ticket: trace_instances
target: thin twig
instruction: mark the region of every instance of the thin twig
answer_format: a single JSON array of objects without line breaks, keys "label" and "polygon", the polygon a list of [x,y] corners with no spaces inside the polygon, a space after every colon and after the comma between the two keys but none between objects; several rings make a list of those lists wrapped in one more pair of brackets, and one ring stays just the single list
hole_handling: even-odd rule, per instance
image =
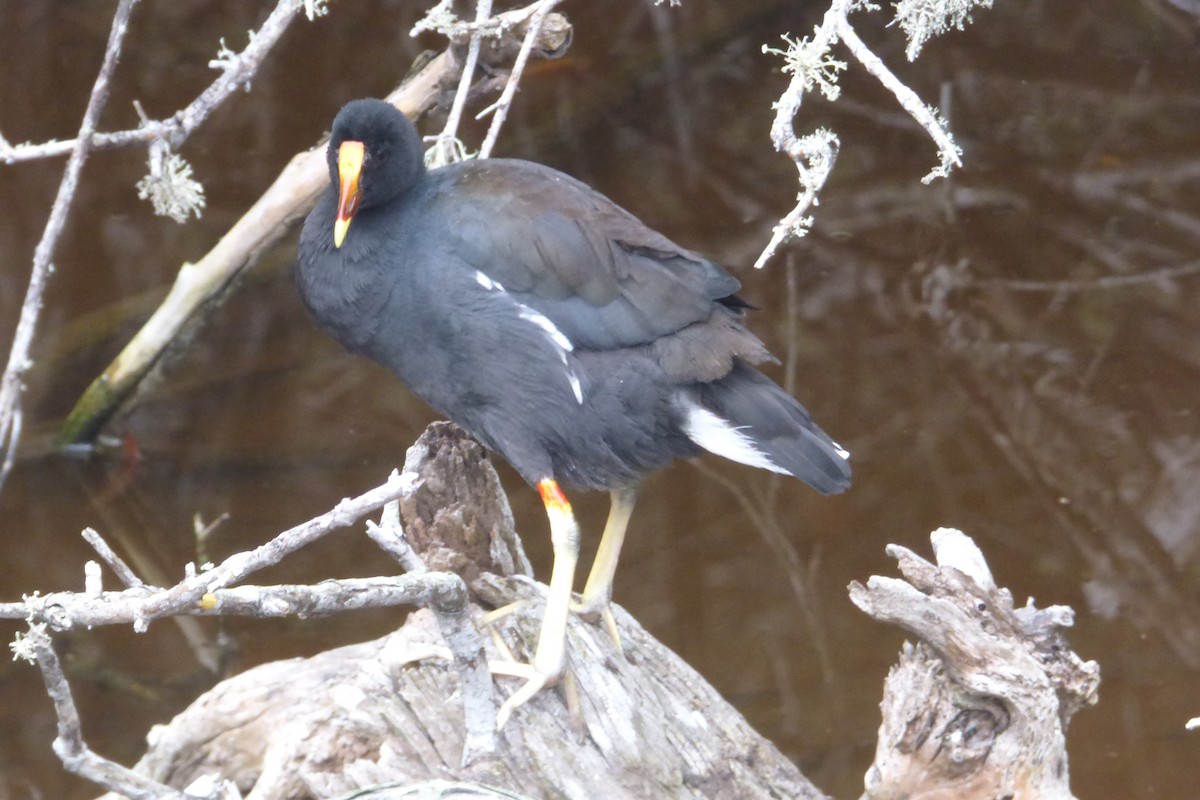
[{"label": "thin twig", "polygon": [[[840,40],[861,64],[894,95],[903,109],[923,127],[938,147],[939,163],[922,180],[926,183],[949,174],[950,168],[961,165],[961,151],[950,134],[945,123],[866,46],[849,22],[849,14],[858,8],[878,8],[860,0],[833,0],[811,39],[794,40],[785,36],[788,46],[786,52],[766,47],[763,52],[780,53],[785,59],[784,70],[792,75],[789,85],[774,106],[776,114],[771,130],[771,138],[776,149],[792,158],[800,173],[801,190],[795,207],[773,230],[771,238],[754,265],[759,269],[774,255],[779,245],[790,238],[804,235],[812,223],[806,212],[816,203],[817,195],[830,171],[838,149],[838,138],[832,132],[822,129],[803,137],[796,137],[793,123],[806,92],[817,89],[829,100],[836,100],[840,92],[836,77],[847,65],[831,56],[832,47]],[[945,29],[936,25],[921,27],[921,35],[927,36]]]},{"label": "thin twig", "polygon": [[257,31],[253,32],[247,46],[240,52],[209,64],[223,67],[222,74],[193,101],[164,123],[169,127],[165,137],[173,148],[177,148],[226,98],[238,90],[247,88],[268,52],[281,37],[296,16],[303,8],[303,3],[292,0],[280,0],[276,6]]},{"label": "thin twig", "polygon": [[31,597],[20,603],[0,603],[0,619],[31,619],[46,622],[57,629],[104,624],[133,623],[138,630],[144,630],[150,621],[175,614],[204,614],[219,599],[215,593],[244,579],[254,572],[277,563],[287,555],[333,531],[347,526],[404,494],[409,484],[393,475],[386,483],[352,499],[344,499],[330,511],[281,533],[268,542],[253,550],[234,554],[212,569],[189,576],[172,588],[159,590],[139,587],[82,598],[75,593],[67,592]]},{"label": "thin twig", "polygon": [[231,556],[213,569],[190,578],[177,586],[171,593],[177,597],[164,597],[159,601],[147,603],[144,610],[147,620],[164,615],[176,598],[198,602],[203,595],[239,582],[254,572],[277,563],[285,556],[330,533],[354,522],[404,494],[408,484],[397,477],[390,476],[387,482],[353,499],[344,499],[329,512],[292,528],[253,550]]},{"label": "thin twig", "polygon": [[[92,134],[89,145],[91,150],[114,149],[146,145],[155,140],[166,140],[173,149],[177,149],[229,95],[248,86],[266,54],[280,38],[303,5],[295,0],[279,0],[278,4],[240,53],[226,57],[217,63],[223,67],[222,73],[192,102],[169,118],[159,121],[145,121],[138,129]],[[8,164],[69,154],[77,145],[79,139],[12,146],[0,137],[0,160]]]},{"label": "thin twig", "polygon": [[527,62],[547,14],[559,4],[562,0],[540,0],[532,16],[524,39],[501,96],[495,103],[479,113],[475,119],[480,119],[491,111],[495,112],[483,143],[479,152],[479,158],[488,158],[494,147],[510,107]]},{"label": "thin twig", "polygon": [[857,60],[882,84],[893,94],[903,109],[922,126],[938,147],[940,164],[922,179],[927,183],[937,177],[946,177],[951,167],[961,166],[961,151],[945,127],[930,108],[917,95],[914,91],[896,77],[877,55],[873,53],[859,37],[847,19],[843,16],[838,23],[838,35]]},{"label": "thin twig", "polygon": [[[792,67],[790,83],[774,106],[776,113],[771,127],[770,138],[775,148],[792,159],[800,173],[800,192],[795,206],[773,229],[771,238],[753,266],[760,270],[784,241],[801,233],[808,223],[806,216],[835,161],[839,145],[837,137],[831,132],[823,130],[805,137],[797,137],[794,127],[794,119],[799,112],[805,92],[817,85],[828,96],[837,97],[836,86],[821,79],[845,65],[825,59],[822,54],[819,68],[805,69],[800,65]],[[812,40],[805,43],[804,49],[810,53],[823,54],[828,52],[837,41],[838,20],[848,15],[853,0],[834,0],[816,29]]]},{"label": "thin twig", "polygon": [[82,536],[113,571],[126,587],[141,587],[146,585],[133,571],[111,548],[95,530],[89,527],[83,530]]},{"label": "thin twig", "polygon": [[[378,525],[371,520],[367,520],[367,534],[374,542],[395,559],[407,573],[416,574],[427,572],[429,568],[420,556],[412,547],[404,533],[401,521],[398,501],[391,501],[385,505]],[[392,476],[410,481],[416,476],[410,473],[405,477],[394,472]]]},{"label": "thin twig", "polygon": [[57,719],[57,735],[52,747],[68,770],[112,791],[136,800],[197,800],[194,796],[177,791],[96,754],[85,744],[79,715],[67,680],[50,638],[41,626],[34,625],[22,639],[41,671],[47,692],[53,703]]},{"label": "thin twig", "polygon": [[[471,35],[467,56],[457,90],[444,129],[438,136],[434,147],[433,164],[442,165],[460,160],[462,156],[458,142],[458,129],[474,75],[479,56],[482,34],[479,30],[475,30]],[[491,17],[492,0],[478,0],[476,8],[476,24],[481,25]]]},{"label": "thin twig", "polygon": [[98,117],[107,99],[110,81],[118,60],[130,17],[137,0],[121,0],[115,14],[103,61],[94,85],[54,203],[41,239],[35,249],[31,277],[0,388],[0,450],[4,450],[4,460],[0,470],[0,487],[4,483],[13,465],[21,429],[21,394],[24,388],[23,376],[32,364],[30,352],[55,251],[77,188],[79,176],[87,156]]}]

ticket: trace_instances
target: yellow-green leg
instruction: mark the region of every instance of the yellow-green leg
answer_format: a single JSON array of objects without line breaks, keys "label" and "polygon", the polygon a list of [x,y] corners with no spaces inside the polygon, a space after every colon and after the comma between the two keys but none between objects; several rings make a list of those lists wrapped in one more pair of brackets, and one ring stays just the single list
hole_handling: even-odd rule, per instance
[{"label": "yellow-green leg", "polygon": [[581,600],[575,610],[584,617],[601,615],[614,642],[620,649],[621,641],[610,607],[613,583],[620,553],[636,499],[636,487],[624,487],[611,491],[611,501],[609,514],[593,565],[590,571]]},{"label": "yellow-green leg", "polygon": [[544,479],[537,485],[549,518],[554,559],[550,583],[537,646],[532,665],[532,669],[524,685],[503,703],[498,713],[497,726],[502,727],[515,709],[521,706],[542,689],[556,682],[562,675],[565,664],[566,629],[580,539],[579,528],[569,503],[554,479]]},{"label": "yellow-green leg", "polygon": [[636,498],[636,488],[612,489],[610,509],[605,528],[577,610],[580,614],[593,614],[603,611],[611,600],[612,588],[619,557]]}]

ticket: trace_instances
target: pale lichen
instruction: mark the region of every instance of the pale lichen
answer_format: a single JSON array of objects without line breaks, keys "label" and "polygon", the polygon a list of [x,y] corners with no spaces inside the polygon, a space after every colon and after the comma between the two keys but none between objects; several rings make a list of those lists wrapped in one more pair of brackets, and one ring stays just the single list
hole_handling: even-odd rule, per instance
[{"label": "pale lichen", "polygon": [[836,100],[840,93],[840,88],[837,84],[838,74],[847,68],[846,62],[832,58],[829,46],[822,46],[807,38],[797,40],[784,34],[782,38],[787,45],[787,49],[778,49],[763,45],[762,51],[766,54],[779,55],[785,59],[784,72],[796,76],[801,80],[804,91],[810,91],[815,87],[829,100]]},{"label": "pale lichen", "polygon": [[906,55],[910,61],[915,60],[926,42],[931,38],[946,32],[952,28],[960,30],[964,29],[965,24],[971,21],[971,13],[976,7],[987,8],[992,7],[992,0],[899,0],[895,4],[895,21],[905,33],[908,39]]},{"label": "pale lichen", "polygon": [[304,12],[310,21],[329,13],[328,0],[303,0],[303,4]]},{"label": "pale lichen", "polygon": [[30,630],[28,634],[17,632],[15,639],[9,644],[13,654],[13,660],[18,661],[22,660],[32,664],[37,662],[37,651],[34,643],[30,640],[31,636],[47,637],[46,630],[47,626],[43,623],[35,623],[30,625]]},{"label": "pale lichen", "polygon": [[137,185],[139,199],[149,199],[157,215],[168,216],[179,223],[184,223],[192,213],[199,218],[205,205],[204,187],[192,177],[193,172],[190,164],[177,154],[170,151],[164,144],[150,147],[149,172]]}]

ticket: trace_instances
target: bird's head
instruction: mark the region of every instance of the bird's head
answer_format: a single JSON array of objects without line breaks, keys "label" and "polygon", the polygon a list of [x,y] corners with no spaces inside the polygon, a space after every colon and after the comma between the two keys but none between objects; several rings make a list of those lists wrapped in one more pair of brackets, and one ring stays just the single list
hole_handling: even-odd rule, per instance
[{"label": "bird's head", "polygon": [[399,110],[382,100],[362,99],[345,104],[334,120],[327,156],[331,179],[339,190],[338,210],[334,228],[334,245],[340,248],[354,216],[363,209],[389,202],[402,194],[419,179],[424,170],[423,151],[420,137],[414,126]]}]

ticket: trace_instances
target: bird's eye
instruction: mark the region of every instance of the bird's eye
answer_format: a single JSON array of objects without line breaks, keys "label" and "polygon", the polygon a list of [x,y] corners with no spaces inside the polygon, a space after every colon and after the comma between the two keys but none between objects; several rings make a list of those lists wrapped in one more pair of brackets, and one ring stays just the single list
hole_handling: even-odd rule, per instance
[{"label": "bird's eye", "polygon": [[390,150],[385,148],[379,150],[374,153],[374,159],[379,166],[386,164],[390,156]]}]

